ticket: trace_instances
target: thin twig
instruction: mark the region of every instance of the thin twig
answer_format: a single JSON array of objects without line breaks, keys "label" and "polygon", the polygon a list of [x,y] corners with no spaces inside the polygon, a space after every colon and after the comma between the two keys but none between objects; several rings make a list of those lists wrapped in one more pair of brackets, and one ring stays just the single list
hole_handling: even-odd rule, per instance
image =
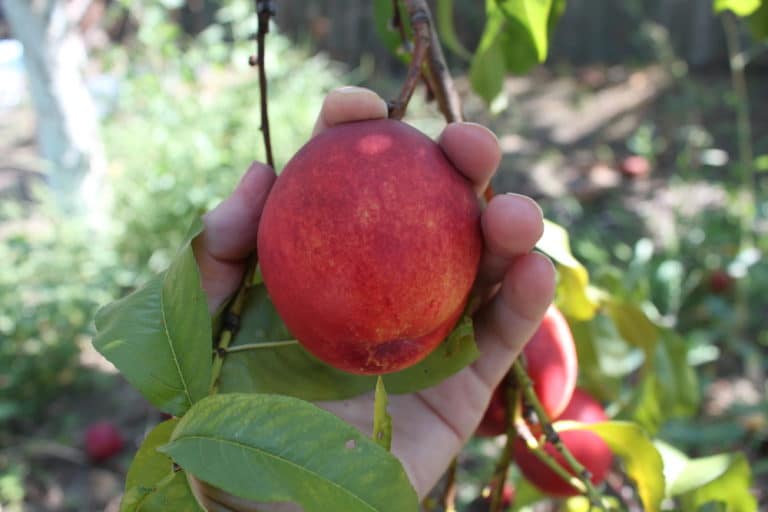
[{"label": "thin twig", "polygon": [[269,31],[269,24],[270,20],[275,14],[275,8],[273,0],[256,0],[256,10],[258,18],[257,45],[257,55],[254,60],[253,56],[249,59],[249,63],[253,66],[258,66],[261,109],[261,121],[260,130],[262,131],[266,153],[267,164],[274,169],[275,165],[272,150],[268,112],[267,89],[267,85],[265,55],[265,39],[266,35]]},{"label": "thin twig", "polygon": [[456,512],[456,506],[455,502],[457,489],[457,483],[456,479],[458,468],[458,461],[457,457],[454,457],[447,471],[445,484],[443,490],[440,501],[445,512]]},{"label": "thin twig", "polygon": [[506,482],[509,468],[512,461],[514,443],[516,438],[515,423],[515,418],[519,416],[521,407],[520,392],[513,375],[508,373],[503,380],[504,391],[503,395],[506,403],[506,431],[507,439],[503,450],[497,462],[495,470],[491,482],[491,499],[490,512],[502,512],[504,504],[503,500],[504,486]]},{"label": "thin twig", "polygon": [[[398,120],[403,118],[412,95],[422,76],[422,68],[426,60],[428,47],[430,43],[430,30],[428,25],[429,15],[423,8],[414,8],[414,2],[408,2],[409,16],[414,35],[414,43],[411,60],[404,83],[398,98],[390,103],[389,117]],[[396,10],[396,20],[403,31],[399,11],[398,4],[395,0],[393,5]]]},{"label": "thin twig", "polygon": [[[224,324],[218,338],[214,351],[211,380],[209,388],[209,394],[215,394],[218,389],[218,383],[223,364],[229,345],[236,335],[240,325],[240,319],[245,302],[245,296],[248,288],[252,282],[256,270],[257,256],[253,252],[247,259],[245,272],[234,298],[227,308],[224,314]],[[274,169],[274,161],[272,153],[267,105],[267,85],[265,65],[265,37],[269,30],[269,20],[275,13],[275,8],[272,0],[256,0],[256,9],[258,16],[257,49],[257,56],[249,59],[250,65],[257,65],[259,69],[259,86],[261,97],[261,129],[263,136],[268,164]]]},{"label": "thin twig", "polygon": [[273,341],[238,345],[233,347],[219,347],[219,351],[223,351],[228,354],[231,353],[255,350],[259,350],[284,347],[287,346],[293,346],[298,344],[298,340],[284,340],[280,341]]},{"label": "thin twig", "polygon": [[430,42],[428,47],[427,72],[429,83],[434,86],[433,91],[439,107],[447,122],[453,122],[462,121],[464,117],[462,112],[461,101],[447,65],[440,41],[435,28],[430,10],[426,0],[406,0],[409,12],[420,11],[426,14],[426,23],[429,30],[429,36]]},{"label": "thin twig", "polygon": [[[522,390],[524,403],[532,407],[544,432],[546,441],[551,443],[573,471],[583,487],[581,491],[585,493],[592,507],[600,510],[603,509],[601,494],[591,482],[589,472],[572,454],[563,443],[561,438],[554,429],[533,388],[533,384],[524,367],[521,356],[513,363],[512,370],[516,380]],[[534,454],[546,462],[549,466],[554,468],[548,461],[552,458],[543,449],[539,451],[534,450]],[[564,479],[574,486],[573,476],[569,475]],[[556,470],[560,476],[564,476],[561,472]],[[551,460],[558,467],[557,461]]]},{"label": "thin twig", "polygon": [[224,314],[224,318],[223,327],[214,351],[214,355],[211,379],[209,390],[209,394],[215,394],[218,389],[218,382],[226,353],[233,351],[228,348],[230,344],[236,335],[240,325],[240,319],[245,302],[245,296],[250,283],[252,282],[256,266],[256,260],[255,253],[248,258],[245,272],[241,283],[232,301]]}]

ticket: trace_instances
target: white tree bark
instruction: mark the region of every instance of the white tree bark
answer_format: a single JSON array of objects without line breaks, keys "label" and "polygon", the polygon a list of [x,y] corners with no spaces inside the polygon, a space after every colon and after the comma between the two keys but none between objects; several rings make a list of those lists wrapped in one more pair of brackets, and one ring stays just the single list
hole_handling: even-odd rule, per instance
[{"label": "white tree bark", "polygon": [[104,152],[100,135],[97,108],[84,80],[87,59],[86,48],[77,24],[90,0],[2,0],[5,14],[13,34],[24,46],[24,59],[29,86],[37,114],[38,141],[41,155],[49,164],[47,176],[58,203],[69,212],[82,214],[97,213],[104,203],[102,182],[105,170]]}]

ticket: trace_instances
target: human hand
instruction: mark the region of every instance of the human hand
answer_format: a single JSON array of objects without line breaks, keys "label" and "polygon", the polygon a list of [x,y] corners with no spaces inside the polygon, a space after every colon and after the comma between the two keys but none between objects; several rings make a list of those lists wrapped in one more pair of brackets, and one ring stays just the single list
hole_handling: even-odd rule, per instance
[{"label": "human hand", "polygon": [[[481,219],[485,249],[473,292],[484,299],[474,316],[476,337],[481,356],[466,368],[434,387],[411,394],[390,396],[388,409],[393,421],[392,453],[400,460],[419,496],[424,497],[435,484],[458,452],[473,434],[485,411],[492,393],[537,327],[553,297],[555,278],[553,265],[545,256],[531,252],[544,230],[541,209],[529,198],[513,194],[495,196],[487,205]],[[254,163],[230,197],[204,217],[205,229],[193,244],[210,310],[215,311],[237,287],[245,270],[246,258],[256,245],[258,223],[264,203],[275,178],[274,172],[264,164]],[[470,123],[453,123],[446,127],[438,141],[446,155],[473,184],[478,195],[482,194],[500,162],[501,154],[496,137],[484,127]],[[369,90],[349,87],[332,91],[326,98],[315,128],[315,134],[333,125],[354,121],[387,117],[387,105],[381,98]],[[316,404],[335,414],[368,435],[372,432],[373,393],[347,400]],[[254,510],[247,503],[204,485],[198,485],[197,492],[211,496],[213,510]]]}]

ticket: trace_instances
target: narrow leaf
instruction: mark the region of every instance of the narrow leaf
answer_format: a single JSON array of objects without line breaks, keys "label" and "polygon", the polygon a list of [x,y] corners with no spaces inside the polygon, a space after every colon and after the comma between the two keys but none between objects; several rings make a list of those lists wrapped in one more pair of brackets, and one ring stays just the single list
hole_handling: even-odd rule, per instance
[{"label": "narrow leaf", "polygon": [[745,17],[752,14],[761,6],[762,0],[714,0],[713,4],[713,8],[716,13],[720,13],[724,11],[729,10],[738,16]]},{"label": "narrow leaf", "polygon": [[[177,423],[178,419],[172,419],[157,425],[145,438],[130,466],[126,479],[125,492],[121,503],[120,512],[173,510],[202,512],[191,491],[182,472],[174,473],[172,460],[155,449],[168,442]],[[182,476],[176,479],[176,473]]]},{"label": "narrow leaf", "polygon": [[551,221],[544,219],[544,233],[535,247],[546,254],[556,262],[559,276],[557,295],[557,304],[566,316],[579,320],[588,320],[594,317],[597,309],[597,302],[591,297],[589,285],[589,276],[587,270],[573,255],[571,251],[568,232],[561,226]]},{"label": "narrow leaf", "polygon": [[552,0],[496,0],[496,4],[506,18],[510,29],[514,29],[518,36],[509,42],[514,45],[529,40],[532,56],[524,60],[541,63],[545,61],[548,53],[550,17],[552,6]]},{"label": "narrow leaf", "polygon": [[649,360],[653,358],[654,353],[660,334],[658,328],[637,305],[630,302],[626,302],[618,300],[612,300],[607,305],[607,309],[608,313],[613,320],[618,331],[624,339],[634,346],[641,348],[646,352]]},{"label": "narrow leaf", "polygon": [[206,395],[211,371],[211,322],[204,293],[201,286],[200,276],[189,241],[203,228],[199,219],[190,231],[188,239],[171,264],[167,271],[157,276],[131,294],[103,308],[97,313],[95,321],[98,332],[93,342],[95,348],[118,368],[129,382],[151,402],[162,410],[178,416],[183,414],[192,404]]},{"label": "narrow leaf", "polygon": [[[752,33],[755,38],[763,41],[768,40],[768,1],[763,0],[760,6],[749,18],[749,26]],[[768,170],[768,155],[762,155],[756,159],[755,165],[760,171],[764,171]]]},{"label": "narrow leaf", "polygon": [[304,401],[284,396],[253,394],[213,395],[195,404],[180,421],[169,444],[160,448],[186,470],[203,480],[233,495],[260,502],[292,502],[302,506],[305,512],[322,512],[330,510],[359,511],[392,511],[415,512],[418,508],[418,499],[399,461],[389,453],[357,430],[334,415]]},{"label": "narrow leaf", "polygon": [[452,51],[461,57],[466,60],[470,60],[471,55],[465,47],[461,43],[456,33],[454,23],[454,4],[453,0],[439,0],[436,5],[436,19],[439,35],[444,44]]},{"label": "narrow leaf", "polygon": [[388,404],[388,397],[381,377],[379,376],[376,383],[374,411],[374,420],[373,433],[372,437],[374,441],[388,451],[391,449],[392,429],[392,419],[387,410]]},{"label": "narrow leaf", "polygon": [[488,0],[486,12],[487,17],[485,27],[478,47],[471,61],[469,73],[469,80],[473,88],[488,105],[501,93],[503,87],[505,71],[504,57],[499,39],[505,23],[503,14],[496,8],[493,0]]}]

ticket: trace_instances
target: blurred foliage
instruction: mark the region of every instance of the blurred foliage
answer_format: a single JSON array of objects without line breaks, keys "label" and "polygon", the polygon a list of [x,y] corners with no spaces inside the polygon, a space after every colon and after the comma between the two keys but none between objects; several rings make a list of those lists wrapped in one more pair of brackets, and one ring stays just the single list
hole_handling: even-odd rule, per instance
[{"label": "blurred foliage", "polygon": [[[260,101],[255,68],[248,67],[248,56],[256,50],[248,40],[256,24],[251,1],[238,0],[227,3],[216,15],[217,23],[208,27],[194,39],[184,40],[162,2],[131,2],[142,22],[137,41],[128,47],[115,49],[107,56],[115,68],[127,70],[122,80],[118,108],[105,122],[105,138],[112,167],[109,179],[113,194],[117,249],[125,265],[140,272],[145,269],[155,272],[166,267],[175,248],[179,246],[190,219],[202,210],[209,209],[229,193],[253,160],[264,160],[264,153],[260,125]],[[278,170],[307,139],[325,93],[339,84],[339,70],[321,55],[310,56],[307,52],[293,47],[279,34],[271,33],[267,47],[266,66],[269,83],[269,108],[272,142]]]},{"label": "blurred foliage", "polygon": [[[251,2],[235,0],[219,10],[216,23],[194,39],[184,37],[170,18],[170,2],[126,2],[133,15],[143,20],[136,39],[101,56],[120,86],[103,125],[110,165],[108,181],[112,203],[105,230],[96,232],[79,219],[66,217],[47,204],[43,189],[32,229],[23,229],[0,241],[0,419],[0,424],[41,412],[53,396],[77,383],[83,375],[77,360],[81,343],[90,341],[94,309],[142,283],[154,272],[165,267],[183,237],[191,218],[226,197],[253,160],[263,159],[257,74],[246,62],[254,46],[247,39],[255,24]],[[321,55],[310,56],[273,31],[270,35],[267,57],[272,138],[278,169],[308,138],[324,94],[338,84],[339,71]],[[29,214],[19,204],[4,201],[1,219],[9,224],[29,222]]]},{"label": "blurred foliage", "polygon": [[[74,363],[80,350],[79,344],[89,340],[93,310],[116,291],[115,285],[122,273],[115,268],[116,258],[113,252],[94,242],[93,234],[82,223],[61,217],[53,207],[42,207],[33,221],[23,221],[23,208],[17,203],[9,201],[3,204],[2,219],[12,230],[0,243],[0,258],[3,262],[0,272],[0,425],[15,418],[35,413],[50,400],[55,393],[77,382],[80,374]],[[23,228],[14,230],[13,225]]]}]

